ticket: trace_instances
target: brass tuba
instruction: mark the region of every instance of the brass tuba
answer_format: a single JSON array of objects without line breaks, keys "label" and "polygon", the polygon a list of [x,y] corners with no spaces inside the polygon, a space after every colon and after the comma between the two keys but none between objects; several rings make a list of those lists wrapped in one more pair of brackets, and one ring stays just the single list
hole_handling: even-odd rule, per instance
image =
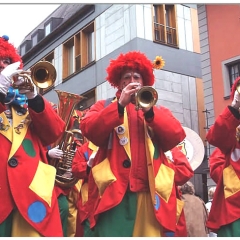
[{"label": "brass tuba", "polygon": [[78,179],[72,176],[72,161],[75,155],[76,149],[77,144],[74,138],[77,133],[80,137],[80,141],[82,145],[83,143],[84,139],[81,133],[80,129],[67,130],[70,122],[71,117],[72,117],[75,105],[80,101],[86,97],[84,97],[79,95],[66,92],[58,90],[54,90],[57,92],[59,98],[58,109],[57,108],[58,114],[66,124],[65,131],[62,137],[55,142],[52,147],[58,146],[63,152],[63,157],[60,159],[51,159],[49,163],[56,168],[56,176],[55,183],[59,186],[65,188],[71,187],[77,183]]},{"label": "brass tuba", "polygon": [[[21,85],[18,85],[13,82],[12,86],[16,89],[27,90],[33,91],[34,87],[32,83],[33,82],[37,87],[41,88],[45,88],[49,87],[53,85],[56,79],[57,74],[55,68],[50,62],[46,61],[41,61],[37,63],[31,68],[31,71],[23,71],[16,76],[23,77],[24,81]],[[31,83],[30,76],[33,79]]]},{"label": "brass tuba", "polygon": [[138,110],[141,108],[147,108],[151,107],[155,105],[158,99],[158,94],[156,90],[150,86],[143,86],[136,92],[135,97],[135,109]]}]

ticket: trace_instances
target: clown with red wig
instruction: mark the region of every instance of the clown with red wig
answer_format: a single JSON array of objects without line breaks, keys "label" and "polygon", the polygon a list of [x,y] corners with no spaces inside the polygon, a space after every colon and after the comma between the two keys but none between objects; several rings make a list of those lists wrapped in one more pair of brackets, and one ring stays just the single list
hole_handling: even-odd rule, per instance
[{"label": "clown with red wig", "polygon": [[230,97],[232,101],[231,105],[226,107],[220,115],[216,118],[215,122],[208,132],[206,137],[209,143],[210,144],[216,147],[209,159],[210,171],[210,175],[217,185],[209,215],[207,226],[212,231],[216,233],[218,237],[240,237],[240,179],[240,145],[239,141],[240,115],[239,108],[240,110],[240,95],[238,91],[238,87],[240,83],[240,77],[237,77],[233,85]]},{"label": "clown with red wig", "polygon": [[[175,170],[178,165],[184,165],[180,159],[174,163],[168,160],[164,153],[173,148],[185,138],[185,132],[180,123],[167,108],[160,106],[152,106],[142,107],[137,111],[135,107],[135,94],[143,86],[152,86],[155,81],[152,62],[141,52],[133,51],[125,54],[120,54],[115,60],[111,60],[107,70],[107,81],[117,89],[115,98],[110,100],[100,100],[93,104],[82,120],[80,127],[83,135],[98,147],[98,151],[91,165],[91,170],[88,176],[88,199],[86,208],[89,214],[88,221],[84,222],[86,230],[84,236],[116,237],[147,236],[174,236],[176,231],[177,195],[176,197]],[[184,175],[191,177],[192,170],[188,176],[183,169]]]},{"label": "clown with red wig", "polygon": [[18,87],[22,86],[24,79],[18,75],[22,72],[23,64],[21,58],[16,49],[8,40],[7,35],[0,38],[0,143],[0,197],[1,201],[0,210],[0,237],[8,237],[63,236],[60,216],[57,199],[54,189],[56,170],[53,166],[48,165],[45,148],[44,147],[53,143],[63,134],[65,127],[65,123],[52,108],[50,103],[37,93],[35,84],[33,90],[23,89],[14,89],[12,85],[13,81]]}]

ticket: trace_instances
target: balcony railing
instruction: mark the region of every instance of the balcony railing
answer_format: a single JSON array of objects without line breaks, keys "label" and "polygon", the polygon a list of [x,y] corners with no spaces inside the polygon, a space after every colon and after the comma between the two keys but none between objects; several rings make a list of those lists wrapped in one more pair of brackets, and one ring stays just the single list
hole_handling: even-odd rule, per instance
[{"label": "balcony railing", "polygon": [[[177,45],[176,28],[170,27],[171,26],[166,26],[162,24],[155,22],[154,23],[154,27],[155,41],[166,44],[174,46],[178,46]],[[166,33],[166,38],[165,35],[165,31]]]}]

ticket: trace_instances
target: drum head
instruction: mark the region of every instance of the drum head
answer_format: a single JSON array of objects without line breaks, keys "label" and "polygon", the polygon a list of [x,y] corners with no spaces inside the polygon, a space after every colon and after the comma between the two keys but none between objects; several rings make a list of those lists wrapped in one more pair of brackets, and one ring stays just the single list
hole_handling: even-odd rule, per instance
[{"label": "drum head", "polygon": [[176,146],[187,156],[187,158],[193,170],[196,170],[201,164],[204,158],[204,155],[205,151],[203,142],[199,135],[196,132],[189,128],[185,127],[183,127],[185,131],[186,135],[186,138],[180,143]]}]

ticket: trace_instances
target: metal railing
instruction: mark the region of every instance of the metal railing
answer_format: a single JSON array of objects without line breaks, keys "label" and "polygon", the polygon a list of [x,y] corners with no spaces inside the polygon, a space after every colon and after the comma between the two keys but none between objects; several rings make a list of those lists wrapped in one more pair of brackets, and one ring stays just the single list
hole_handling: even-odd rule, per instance
[{"label": "metal railing", "polygon": [[[155,41],[170,45],[174,46],[178,46],[177,45],[176,28],[170,27],[171,26],[166,26],[162,24],[155,22],[154,23],[154,33]],[[165,34],[166,32],[166,36]]]}]

